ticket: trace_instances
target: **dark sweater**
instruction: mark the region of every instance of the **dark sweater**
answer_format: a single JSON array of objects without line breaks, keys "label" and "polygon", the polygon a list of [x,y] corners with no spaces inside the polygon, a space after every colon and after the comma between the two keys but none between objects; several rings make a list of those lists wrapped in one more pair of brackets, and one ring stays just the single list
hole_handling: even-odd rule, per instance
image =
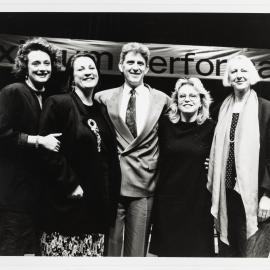
[{"label": "dark sweater", "polygon": [[211,199],[206,187],[206,183],[207,179],[204,164],[205,160],[209,155],[215,125],[213,121],[208,120],[203,124],[179,122],[175,124],[171,123],[166,116],[161,119],[159,128],[160,152],[160,177],[156,192],[156,198],[154,208],[153,232],[152,237],[151,251],[161,256],[209,256],[213,255],[213,224],[210,212]]},{"label": "dark sweater", "polygon": [[[64,134],[60,137],[61,145],[59,153],[49,152],[44,153],[45,164],[47,174],[44,180],[44,191],[41,221],[42,229],[49,232],[54,231],[69,235],[96,232],[105,232],[115,216],[117,198],[120,191],[120,172],[116,147],[115,135],[110,123],[104,107],[97,103],[90,107],[85,106],[76,94],[71,94],[59,95],[50,97],[45,104],[41,117],[40,130],[40,134],[59,133]],[[93,119],[97,124],[101,138],[101,152],[98,152],[97,145],[97,138],[86,122],[89,118]],[[82,199],[71,199],[69,196],[79,184],[85,193]]]},{"label": "dark sweater", "polygon": [[3,88],[0,92],[0,208],[7,210],[29,212],[33,212],[36,208],[36,201],[39,196],[39,177],[40,173],[39,166],[39,158],[37,148],[27,145],[27,135],[37,135],[40,113],[41,109],[36,96],[30,88],[24,83],[14,83]]}]

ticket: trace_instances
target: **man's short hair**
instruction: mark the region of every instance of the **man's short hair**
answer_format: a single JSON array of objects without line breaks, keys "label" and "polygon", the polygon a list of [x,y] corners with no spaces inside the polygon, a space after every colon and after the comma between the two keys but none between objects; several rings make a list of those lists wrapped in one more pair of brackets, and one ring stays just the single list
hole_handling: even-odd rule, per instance
[{"label": "man's short hair", "polygon": [[145,45],[140,43],[135,42],[131,42],[124,45],[123,46],[121,51],[119,63],[122,64],[127,54],[127,53],[132,52],[136,53],[140,53],[145,60],[147,67],[148,65],[150,56],[150,52],[149,48]]}]

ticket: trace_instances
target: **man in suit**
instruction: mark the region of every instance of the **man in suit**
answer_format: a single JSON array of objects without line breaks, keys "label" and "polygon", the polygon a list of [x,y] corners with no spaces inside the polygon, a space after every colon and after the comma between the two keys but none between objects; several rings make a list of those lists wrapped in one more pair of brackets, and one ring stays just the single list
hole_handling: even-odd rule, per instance
[{"label": "man in suit", "polygon": [[157,131],[158,129],[158,122],[160,115],[168,109],[170,102],[170,98],[163,93],[143,83],[144,77],[148,71],[149,67],[149,63],[150,51],[145,45],[136,42],[125,44],[122,48],[119,64],[119,69],[124,76],[125,81],[123,85],[117,88],[106,90],[96,94],[95,99],[106,106],[116,132],[121,170],[122,175],[121,184],[120,196],[118,204],[118,210],[115,225],[109,232],[107,247],[107,256],[114,256],[146,256],[148,239],[150,227],[150,218],[153,201],[153,196],[158,176],[157,164],[158,160],[159,152]]}]

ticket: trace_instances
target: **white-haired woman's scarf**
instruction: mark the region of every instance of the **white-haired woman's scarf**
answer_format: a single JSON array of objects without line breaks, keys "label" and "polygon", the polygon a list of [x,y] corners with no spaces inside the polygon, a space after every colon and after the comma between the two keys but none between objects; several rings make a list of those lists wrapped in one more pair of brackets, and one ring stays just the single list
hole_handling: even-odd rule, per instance
[{"label": "white-haired woman's scarf", "polygon": [[[257,228],[258,191],[258,179],[259,157],[260,137],[259,130],[258,107],[258,99],[255,91],[251,90],[249,95],[246,100],[242,110],[239,116],[238,123],[235,132],[235,159],[237,178],[236,190],[241,195],[246,215],[247,239],[256,232]],[[212,193],[212,203],[211,212],[215,219],[216,228],[220,233],[220,240],[228,244],[228,236],[227,225],[228,227],[226,200],[225,175],[229,149],[229,136],[232,117],[232,112],[234,101],[234,96],[233,94],[225,99],[220,109],[218,121],[215,131],[210,154],[207,189]]]}]

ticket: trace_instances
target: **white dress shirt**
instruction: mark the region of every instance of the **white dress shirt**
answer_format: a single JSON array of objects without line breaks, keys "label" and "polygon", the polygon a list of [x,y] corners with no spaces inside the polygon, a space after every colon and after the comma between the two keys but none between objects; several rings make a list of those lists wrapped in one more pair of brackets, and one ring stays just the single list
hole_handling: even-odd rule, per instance
[{"label": "white dress shirt", "polygon": [[[135,87],[136,103],[136,117],[137,135],[139,135],[142,131],[144,127],[148,115],[149,107],[149,94],[150,96],[149,90],[146,86],[142,85],[141,85],[136,88]],[[130,93],[131,87],[129,86],[125,83],[124,85],[120,107],[120,116],[124,123],[125,121],[126,123],[126,113],[128,104],[130,97]]]}]

